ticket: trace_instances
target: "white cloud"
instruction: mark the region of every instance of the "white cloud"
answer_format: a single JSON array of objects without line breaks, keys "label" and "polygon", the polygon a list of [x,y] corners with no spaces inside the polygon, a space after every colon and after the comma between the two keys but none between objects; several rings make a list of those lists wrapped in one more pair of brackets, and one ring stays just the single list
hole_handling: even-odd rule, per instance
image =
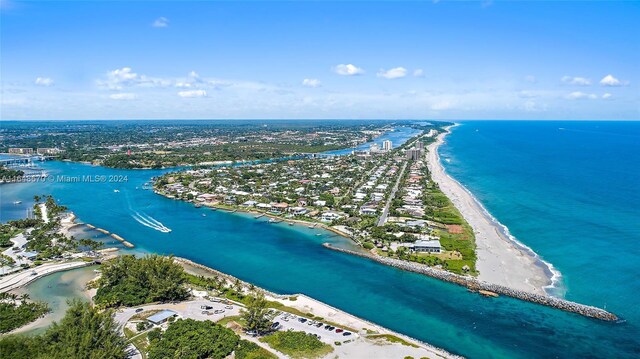
[{"label": "white cloud", "polygon": [[608,99],[612,97],[612,94],[608,93],[604,93],[602,96],[603,99]]},{"label": "white cloud", "polygon": [[398,67],[387,70],[381,69],[377,74],[378,77],[382,77],[388,79],[395,79],[405,77],[407,74],[407,69],[406,69],[402,67]]},{"label": "white cloud", "polygon": [[158,17],[152,24],[152,26],[158,28],[163,28],[168,27],[169,21],[167,18],[163,17]]},{"label": "white cloud", "polygon": [[566,96],[567,98],[572,100],[583,99],[596,99],[597,97],[598,96],[594,94],[584,93],[579,91],[575,91]]},{"label": "white cloud", "polygon": [[587,86],[591,85],[591,80],[587,78],[581,77],[563,76],[561,79],[562,82],[566,84],[572,85],[583,86]]},{"label": "white cloud", "polygon": [[614,77],[614,76],[610,74],[601,79],[600,84],[604,86],[621,86],[628,85],[628,81],[622,81]]},{"label": "white cloud", "polygon": [[340,75],[349,76],[359,75],[364,73],[365,72],[363,69],[356,66],[352,64],[340,64],[334,67],[334,72]]},{"label": "white cloud", "polygon": [[97,82],[98,86],[104,88],[111,90],[121,90],[125,87],[135,86],[146,87],[166,87],[171,85],[175,81],[167,79],[154,78],[136,73],[129,67],[125,67],[110,71],[106,75],[106,79],[99,79]]},{"label": "white cloud", "polygon": [[137,98],[137,95],[133,93],[115,93],[117,94],[112,94],[109,96],[111,99],[118,100],[132,100]]},{"label": "white cloud", "polygon": [[302,85],[308,87],[316,88],[321,86],[321,82],[317,79],[314,79],[306,78],[302,81]]},{"label": "white cloud", "polygon": [[45,77],[37,77],[34,82],[36,85],[43,86],[52,86],[54,83],[53,79]]},{"label": "white cloud", "polygon": [[441,100],[443,101],[438,101],[430,105],[430,109],[437,111],[450,109],[453,107],[453,103],[451,101],[447,100]]},{"label": "white cloud", "polygon": [[422,69],[415,69],[413,72],[413,76],[416,77],[422,77],[426,74],[424,74],[424,70]]},{"label": "white cloud", "polygon": [[206,97],[208,93],[204,90],[189,90],[187,91],[182,91],[178,92],[178,96],[185,98],[193,98]]}]

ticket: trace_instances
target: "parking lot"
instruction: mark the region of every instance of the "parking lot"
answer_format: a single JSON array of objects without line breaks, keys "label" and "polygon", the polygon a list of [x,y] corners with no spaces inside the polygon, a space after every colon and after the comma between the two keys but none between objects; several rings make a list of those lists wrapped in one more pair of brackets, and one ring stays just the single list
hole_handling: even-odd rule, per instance
[{"label": "parking lot", "polygon": [[[150,310],[169,309],[174,311],[182,318],[190,318],[198,320],[208,320],[217,321],[229,316],[236,316],[240,314],[240,306],[233,304],[227,304],[220,302],[214,302],[202,299],[193,301],[183,302],[172,304],[168,303],[164,304],[148,305],[136,308],[128,308],[118,311],[115,316],[116,321],[123,326],[131,317],[139,312]],[[211,309],[202,309],[203,306],[211,307]]]},{"label": "parking lot", "polygon": [[[274,324],[277,321],[280,325],[277,330],[290,330],[301,331],[318,336],[321,341],[332,344],[337,341],[342,342],[348,340],[352,340],[358,337],[358,334],[344,329],[345,328],[336,327],[331,330],[325,329],[326,323],[312,320],[294,315],[289,313],[283,312],[275,317],[273,320]],[[321,327],[316,326],[320,323],[322,323]],[[344,335],[344,333],[351,333],[348,335]],[[339,334],[336,330],[341,331]]]}]

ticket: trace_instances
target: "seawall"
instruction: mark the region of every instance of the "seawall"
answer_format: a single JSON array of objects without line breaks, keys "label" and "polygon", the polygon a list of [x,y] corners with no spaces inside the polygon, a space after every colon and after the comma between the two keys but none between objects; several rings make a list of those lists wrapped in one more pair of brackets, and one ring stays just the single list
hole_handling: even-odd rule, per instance
[{"label": "seawall", "polygon": [[483,290],[538,304],[555,308],[589,317],[607,321],[614,321],[619,318],[614,314],[599,308],[549,296],[542,295],[509,288],[505,286],[490,283],[478,280],[472,277],[460,275],[442,270],[437,269],[421,264],[365,253],[334,247],[324,242],[323,246],[332,250],[358,256],[372,260],[382,264],[397,268],[403,270],[426,275],[438,279],[463,286],[475,291]]}]

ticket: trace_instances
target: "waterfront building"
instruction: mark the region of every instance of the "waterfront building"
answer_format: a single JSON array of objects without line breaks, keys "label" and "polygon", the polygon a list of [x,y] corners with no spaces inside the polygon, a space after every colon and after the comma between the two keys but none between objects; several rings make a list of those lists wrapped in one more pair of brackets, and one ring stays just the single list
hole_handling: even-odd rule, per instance
[{"label": "waterfront building", "polygon": [[441,245],[439,240],[433,239],[429,240],[418,240],[411,246],[412,250],[416,252],[431,253],[441,253]]},{"label": "waterfront building", "polygon": [[279,203],[275,203],[271,204],[270,211],[270,212],[280,214],[284,212],[288,208],[288,204],[283,202]]},{"label": "waterfront building", "polygon": [[37,148],[36,152],[40,155],[56,155],[63,151],[57,148]]},{"label": "waterfront building", "polygon": [[9,148],[8,151],[9,154],[30,155],[34,153],[34,152],[33,148]]}]

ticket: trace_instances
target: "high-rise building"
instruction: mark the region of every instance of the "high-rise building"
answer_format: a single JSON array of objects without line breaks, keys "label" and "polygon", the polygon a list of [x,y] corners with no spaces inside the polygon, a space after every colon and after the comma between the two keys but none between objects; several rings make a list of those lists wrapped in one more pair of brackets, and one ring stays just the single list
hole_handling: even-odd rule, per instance
[{"label": "high-rise building", "polygon": [[420,159],[422,152],[420,149],[415,148],[411,148],[406,150],[406,157],[409,161],[410,160],[416,161]]},{"label": "high-rise building", "polygon": [[387,140],[383,141],[383,150],[388,151],[390,151],[392,148],[392,142],[390,140]]}]

